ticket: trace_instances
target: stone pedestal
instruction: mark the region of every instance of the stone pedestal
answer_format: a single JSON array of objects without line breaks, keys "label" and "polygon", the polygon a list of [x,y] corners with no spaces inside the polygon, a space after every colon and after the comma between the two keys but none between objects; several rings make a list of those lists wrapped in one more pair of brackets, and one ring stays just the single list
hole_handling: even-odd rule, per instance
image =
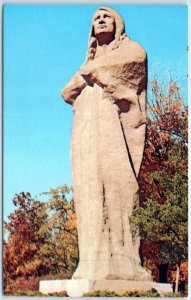
[{"label": "stone pedestal", "polygon": [[99,290],[105,290],[119,292],[132,291],[136,290],[143,291],[147,291],[153,288],[157,290],[160,294],[162,296],[173,291],[170,284],[165,284],[153,282],[130,281],[124,280],[99,280],[77,279],[72,279],[70,280],[48,280],[40,281],[40,292],[44,294],[48,294],[50,293],[66,291],[69,297],[81,297],[85,293],[94,291]]}]

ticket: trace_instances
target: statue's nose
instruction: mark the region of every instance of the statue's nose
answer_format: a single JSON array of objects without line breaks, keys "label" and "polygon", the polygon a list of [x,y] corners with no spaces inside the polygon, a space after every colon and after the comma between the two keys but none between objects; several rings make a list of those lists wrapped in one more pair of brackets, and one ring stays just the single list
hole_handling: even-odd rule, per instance
[{"label": "statue's nose", "polygon": [[103,18],[99,20],[99,24],[101,24],[105,23],[105,20]]}]

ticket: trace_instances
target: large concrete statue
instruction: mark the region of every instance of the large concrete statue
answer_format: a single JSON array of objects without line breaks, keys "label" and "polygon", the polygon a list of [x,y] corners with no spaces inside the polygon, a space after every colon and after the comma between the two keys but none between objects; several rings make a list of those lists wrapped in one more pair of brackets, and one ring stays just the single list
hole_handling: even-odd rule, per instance
[{"label": "large concrete statue", "polygon": [[134,208],[138,205],[138,177],[144,150],[146,122],[145,112],[146,106],[147,72],[147,57],[143,48],[136,42],[127,37],[123,20],[115,10],[103,7],[96,11],[93,17],[88,50],[85,63],[63,89],[62,96],[67,103],[72,104],[74,112],[74,120],[71,143],[71,152],[74,196],[77,218],[79,249],[79,264],[73,276],[74,279],[85,278],[94,280],[99,279],[123,279],[128,280],[151,281],[151,276],[141,267],[139,255],[139,239],[134,233],[129,221]]}]

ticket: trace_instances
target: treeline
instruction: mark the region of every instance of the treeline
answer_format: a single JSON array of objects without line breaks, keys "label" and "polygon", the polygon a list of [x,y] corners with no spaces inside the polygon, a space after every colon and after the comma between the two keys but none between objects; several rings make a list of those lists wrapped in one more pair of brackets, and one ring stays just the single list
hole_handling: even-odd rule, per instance
[{"label": "treeline", "polygon": [[68,201],[67,197],[71,192],[71,188],[65,185],[56,189],[52,189],[48,192],[42,193],[50,196],[49,200],[45,202],[41,202],[31,197],[30,193],[21,193],[15,195],[13,202],[16,207],[15,211],[9,215],[9,222],[3,224],[5,232],[8,237],[4,242],[3,249],[3,276],[4,290],[5,294],[13,294],[20,290],[26,291],[31,290],[38,290],[38,284],[40,279],[64,279],[71,278],[78,262],[78,247],[76,222],[76,218],[73,199]]},{"label": "treeline", "polygon": [[[132,226],[138,227],[141,238],[141,247],[140,252],[142,264],[152,272],[153,279],[160,282],[168,282],[176,285],[176,292],[180,288],[185,290],[188,283],[188,175],[188,127],[187,123],[188,109],[184,104],[177,81],[171,80],[167,83],[161,83],[155,78],[149,85],[148,101],[147,134],[144,158],[139,178],[140,188],[140,207],[135,212],[131,219]],[[38,290],[38,281],[44,279],[54,279],[71,278],[78,263],[78,255],[76,217],[72,195],[72,188],[65,185],[45,193],[49,197],[48,201],[44,202],[32,198],[30,194],[24,192],[15,195],[13,202],[15,206],[15,211],[9,215],[9,222],[4,222],[5,237],[3,248],[3,267],[4,289],[5,294],[13,294],[19,290]]]},{"label": "treeline", "polygon": [[154,278],[161,282],[171,282],[177,291],[180,284],[182,290],[187,286],[188,276],[187,260],[188,258],[188,107],[184,105],[177,82],[171,79],[169,83],[159,83],[156,78],[150,84],[148,108],[148,123],[146,144],[144,158],[140,175],[140,208],[134,214],[131,220],[133,224],[139,228],[139,234],[142,238],[141,242],[142,258],[146,265],[151,268]]}]

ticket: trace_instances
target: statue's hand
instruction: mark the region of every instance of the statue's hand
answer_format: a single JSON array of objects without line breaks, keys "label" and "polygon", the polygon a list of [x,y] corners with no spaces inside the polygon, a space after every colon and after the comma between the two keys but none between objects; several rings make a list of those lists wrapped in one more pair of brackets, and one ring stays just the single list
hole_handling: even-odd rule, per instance
[{"label": "statue's hand", "polygon": [[138,99],[137,90],[135,89],[130,88],[127,86],[123,84],[118,84],[118,85],[115,90],[112,94],[113,99],[116,101],[123,100],[127,101],[131,104],[136,105],[138,105]]},{"label": "statue's hand", "polygon": [[78,71],[66,85],[63,90],[62,89],[61,95],[65,100],[67,102],[71,104],[73,104],[75,100],[77,97],[85,87],[86,86],[86,82],[79,72]]},{"label": "statue's hand", "polygon": [[99,64],[99,62],[97,59],[96,61],[90,62],[84,65],[80,70],[80,72],[82,76],[86,81],[88,85],[93,86],[94,84],[98,84],[100,87],[104,88],[110,85],[111,83],[113,86],[114,77],[113,79],[112,70],[110,73],[110,69],[103,65]]},{"label": "statue's hand", "polygon": [[97,82],[96,77],[96,70],[91,68],[91,66],[90,68],[88,64],[84,66],[80,69],[80,73],[81,75],[84,79],[88,85],[93,86],[95,82],[96,83]]}]

